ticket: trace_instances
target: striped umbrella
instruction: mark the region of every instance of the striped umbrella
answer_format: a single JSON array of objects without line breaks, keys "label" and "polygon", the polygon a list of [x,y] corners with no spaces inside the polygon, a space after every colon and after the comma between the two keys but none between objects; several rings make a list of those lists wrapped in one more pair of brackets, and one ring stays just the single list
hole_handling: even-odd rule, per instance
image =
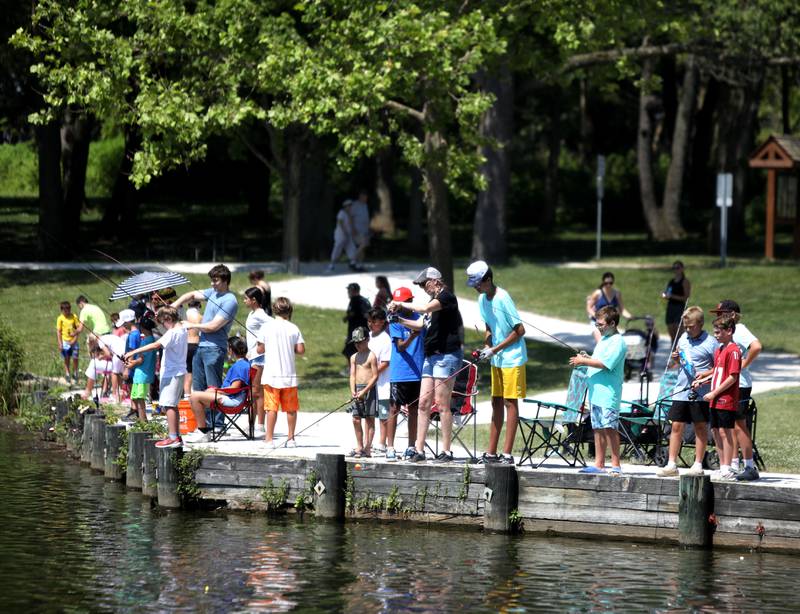
[{"label": "striped umbrella", "polygon": [[191,283],[183,275],[173,272],[151,272],[148,271],[129,277],[119,284],[109,299],[111,301],[126,298],[136,297],[141,294],[148,294],[154,291],[166,288]]}]

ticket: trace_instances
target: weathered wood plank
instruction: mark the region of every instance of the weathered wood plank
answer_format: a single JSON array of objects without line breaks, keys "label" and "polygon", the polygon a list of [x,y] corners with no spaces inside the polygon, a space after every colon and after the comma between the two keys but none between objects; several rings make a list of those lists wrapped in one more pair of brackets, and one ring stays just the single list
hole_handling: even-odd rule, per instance
[{"label": "weathered wood plank", "polygon": [[786,503],[800,506],[800,488],[794,488],[775,486],[768,483],[747,483],[743,482],[735,483],[713,482],[715,501],[726,500],[732,500],[767,501],[779,503]]},{"label": "weathered wood plank", "polygon": [[353,519],[374,519],[391,522],[396,521],[405,521],[432,524],[454,524],[460,526],[469,526],[482,527],[483,521],[482,516],[468,516],[431,512],[425,512],[405,514],[394,514],[383,512],[379,513],[363,511],[348,512],[347,517]]},{"label": "weathered wood plank", "polygon": [[519,504],[526,503],[537,504],[535,503],[616,508],[638,510],[647,510],[647,494],[620,492],[596,491],[573,489],[544,488],[530,487],[520,491],[519,496]]},{"label": "weathered wood plank", "polygon": [[[464,474],[466,465],[460,464],[420,464],[398,463],[375,463],[365,459],[355,460],[348,459],[348,466],[352,475],[390,479],[407,480],[433,480],[441,482],[463,482]],[[473,483],[485,483],[485,469],[478,465],[469,465],[469,481]],[[356,464],[360,465],[360,469],[355,469]]]},{"label": "weathered wood plank", "polygon": [[679,497],[668,495],[647,495],[647,512],[659,512],[678,513],[679,507]]},{"label": "weathered wood plank", "polygon": [[723,516],[717,515],[718,524],[717,533],[735,533],[756,535],[757,527],[759,523],[763,526],[764,530],[766,536],[782,537],[789,538],[800,538],[800,522],[769,519],[761,519]]},{"label": "weathered wood plank", "polygon": [[[262,502],[261,493],[261,488],[249,487],[221,486],[216,486],[202,485],[199,486],[202,498],[216,500],[224,500],[251,501]],[[291,507],[294,504],[295,498],[303,491],[298,489],[290,487],[287,497],[287,505]]]},{"label": "weathered wood plank", "polygon": [[600,535],[605,539],[616,541],[654,541],[672,543],[678,543],[678,530],[673,528],[636,526],[630,525],[613,525],[585,522],[564,521],[547,519],[536,519],[524,518],[524,530],[528,534],[565,535],[595,539]]},{"label": "weathered wood plank", "polygon": [[195,475],[195,480],[198,484],[226,486],[227,485],[235,486],[262,487],[271,479],[274,485],[279,485],[285,480],[295,487],[301,488],[305,483],[306,475],[247,472],[225,471],[212,471],[204,469],[198,469]]},{"label": "weathered wood plank", "polygon": [[356,491],[364,491],[369,490],[376,493],[390,493],[396,486],[399,494],[410,495],[427,490],[428,497],[457,498],[464,493],[466,497],[477,496],[483,496],[484,485],[470,483],[464,490],[464,483],[430,481],[398,480],[375,478],[369,478],[358,476],[353,479]]},{"label": "weathered wood plank", "polygon": [[678,480],[653,477],[631,476],[614,477],[610,476],[597,476],[575,473],[520,471],[519,475],[520,491],[532,487],[541,487],[564,488],[583,490],[613,492],[625,492],[657,495],[662,494],[678,496]]},{"label": "weathered wood plank", "polygon": [[789,503],[766,501],[738,500],[715,500],[715,514],[720,515],[745,518],[760,519],[768,518],[769,519],[793,521],[800,521],[800,507]]},{"label": "weathered wood plank", "polygon": [[313,465],[313,461],[305,459],[285,459],[266,457],[255,457],[212,455],[207,455],[202,459],[201,468],[234,471],[251,471],[294,472],[298,473],[306,471],[309,465]]},{"label": "weathered wood plank", "polygon": [[800,552],[800,538],[796,538],[765,535],[762,539],[755,535],[740,534],[736,533],[719,532],[715,534],[715,546],[719,546],[782,553],[791,553],[795,554]]},{"label": "weathered wood plank", "polygon": [[578,522],[587,522],[608,525],[624,525],[672,528],[678,529],[678,514],[663,512],[651,512],[612,508],[581,506],[574,506],[559,504],[546,504],[520,503],[519,511],[523,518],[573,521]]}]

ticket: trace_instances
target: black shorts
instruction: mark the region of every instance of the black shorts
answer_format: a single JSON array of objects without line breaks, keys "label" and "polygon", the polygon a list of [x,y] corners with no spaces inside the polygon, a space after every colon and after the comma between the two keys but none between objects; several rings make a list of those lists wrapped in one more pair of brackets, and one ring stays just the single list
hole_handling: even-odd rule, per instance
[{"label": "black shorts", "polygon": [[731,410],[721,410],[712,408],[710,411],[711,424],[711,428],[720,428],[731,429],[735,427],[736,412]]},{"label": "black shorts", "polygon": [[406,382],[391,382],[391,401],[396,406],[410,405],[415,403],[419,400],[421,383],[420,381],[408,381]]},{"label": "black shorts", "polygon": [[192,366],[193,358],[197,350],[199,343],[189,343],[187,346],[187,352],[186,365],[187,371],[190,375],[192,372]]},{"label": "black shorts", "polygon": [[673,402],[669,410],[668,419],[673,422],[690,423],[698,423],[709,422],[710,414],[709,406],[708,402],[700,400],[688,401],[679,400]]}]

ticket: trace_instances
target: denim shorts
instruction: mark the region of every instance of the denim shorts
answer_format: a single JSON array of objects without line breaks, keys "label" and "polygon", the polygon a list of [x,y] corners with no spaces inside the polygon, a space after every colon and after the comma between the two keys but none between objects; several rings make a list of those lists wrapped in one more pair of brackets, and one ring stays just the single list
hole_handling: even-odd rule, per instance
[{"label": "denim shorts", "polygon": [[445,354],[435,354],[425,357],[422,372],[422,378],[429,377],[439,379],[445,379],[451,377],[462,366],[463,354],[461,351]]}]

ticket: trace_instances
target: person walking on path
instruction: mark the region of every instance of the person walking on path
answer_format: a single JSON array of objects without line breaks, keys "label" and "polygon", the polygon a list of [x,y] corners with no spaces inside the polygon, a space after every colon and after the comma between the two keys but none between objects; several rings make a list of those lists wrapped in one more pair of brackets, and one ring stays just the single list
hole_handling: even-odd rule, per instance
[{"label": "person walking on path", "polygon": [[346,254],[351,270],[357,270],[357,247],[354,236],[355,236],[351,214],[352,200],[345,200],[336,216],[334,235],[334,242],[327,271],[333,272],[336,264],[343,252]]},{"label": "person walking on path", "polygon": [[451,450],[452,428],[451,396],[454,383],[454,376],[462,366],[463,356],[463,322],[456,297],[444,284],[441,272],[433,267],[427,267],[413,281],[429,295],[430,301],[425,305],[392,301],[388,309],[395,314],[401,309],[424,315],[422,319],[415,320],[399,317],[398,321],[411,330],[426,329],[424,344],[425,359],[423,364],[422,379],[418,411],[418,426],[415,453],[409,460],[413,462],[421,462],[426,460],[425,447],[432,406],[435,402],[439,412],[442,431],[443,450],[436,458],[439,462],[453,461],[453,454]]},{"label": "person walking on path", "polygon": [[621,475],[618,432],[620,404],[624,374],[624,362],[627,350],[625,342],[617,330],[620,314],[616,307],[607,305],[596,311],[596,327],[602,336],[590,358],[585,352],[570,358],[569,364],[573,366],[587,366],[589,392],[588,396],[591,410],[591,424],[594,432],[595,454],[595,464],[583,468],[579,472],[594,474],[605,473],[605,452],[610,446],[611,456],[611,475]]},{"label": "person walking on path", "polygon": [[[525,330],[513,301],[507,291],[495,285],[491,268],[485,261],[476,261],[466,269],[467,284],[479,293],[478,303],[481,317],[485,324],[484,348],[480,351],[480,359],[491,361],[491,388],[492,420],[490,428],[488,449],[481,458],[483,463],[495,462],[514,465],[512,452],[517,429],[519,412],[518,401],[526,397],[526,374],[527,350],[525,340]],[[506,429],[502,456],[496,455],[504,418],[507,413]]]},{"label": "person walking on path", "polygon": [[708,423],[710,419],[709,403],[702,398],[711,390],[708,384],[702,386],[695,391],[689,392],[689,388],[698,373],[708,371],[713,367],[715,351],[718,345],[714,337],[703,330],[704,322],[703,310],[697,306],[691,306],[685,310],[682,320],[682,326],[685,331],[678,340],[676,349],[670,359],[679,365],[678,378],[675,387],[679,392],[673,396],[668,415],[671,425],[668,464],[656,472],[659,477],[677,477],[679,473],[677,466],[677,459],[680,451],[685,425],[693,422],[695,433],[695,462],[685,474],[698,476],[704,474],[702,465],[708,440]]},{"label": "person walking on path", "polygon": [[586,310],[589,317],[593,335],[596,343],[600,341],[603,335],[598,329],[595,324],[596,320],[596,314],[602,307],[609,306],[615,307],[622,316],[628,318],[632,317],[630,313],[625,309],[621,292],[614,288],[615,280],[614,274],[610,272],[604,272],[602,278],[602,284],[587,297]]},{"label": "person walking on path", "polygon": [[363,263],[365,258],[365,254],[370,242],[370,217],[368,205],[368,195],[367,191],[362,189],[357,199],[351,203],[350,214],[352,222],[353,234],[353,239],[357,247],[355,263],[351,263],[350,268],[356,271],[364,271]]},{"label": "person walking on path", "polygon": [[672,343],[674,346],[674,341],[679,332],[685,307],[691,294],[691,282],[685,277],[684,270],[684,264],[680,261],[675,261],[672,266],[673,277],[668,283],[664,291],[661,296],[667,303],[665,320]]},{"label": "person walking on path", "polygon": [[223,366],[227,352],[229,331],[238,311],[238,301],[229,288],[231,273],[227,266],[219,264],[209,270],[208,275],[211,281],[211,287],[202,291],[192,291],[184,294],[173,303],[173,307],[177,308],[184,303],[193,300],[208,301],[200,324],[183,321],[183,327],[187,330],[195,329],[200,331],[200,342],[193,358],[192,371],[192,391],[203,391],[210,387],[220,387],[222,383]]},{"label": "person walking on path", "polygon": [[[733,336],[733,342],[739,347],[742,359],[741,370],[739,377],[739,401],[736,411],[734,431],[736,445],[732,457],[731,469],[737,474],[736,480],[741,481],[752,481],[760,478],[754,459],[753,444],[750,428],[752,417],[749,413],[749,400],[751,396],[753,382],[749,367],[761,353],[763,346],[741,320],[740,305],[735,301],[728,299],[720,302],[717,307],[710,312],[719,315],[726,315],[732,317],[735,323],[735,330]],[[740,472],[738,452],[740,448],[745,467]]]}]

